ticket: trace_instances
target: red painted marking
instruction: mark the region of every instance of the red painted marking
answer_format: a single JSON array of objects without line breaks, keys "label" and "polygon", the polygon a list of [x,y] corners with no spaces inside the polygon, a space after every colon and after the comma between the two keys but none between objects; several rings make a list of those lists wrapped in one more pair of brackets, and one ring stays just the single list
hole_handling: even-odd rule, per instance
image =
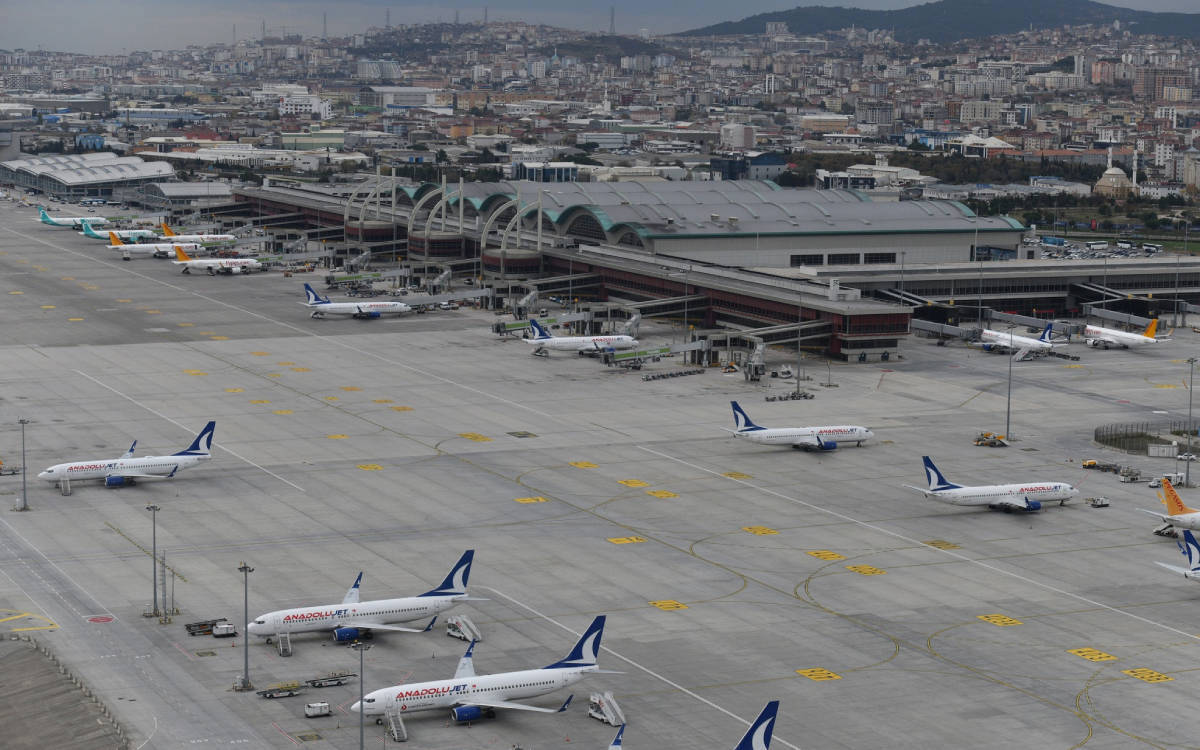
[{"label": "red painted marking", "polygon": [[280,727],[275,721],[270,724],[275,728],[295,745],[299,745],[301,743],[294,738],[287,732]]},{"label": "red painted marking", "polygon": [[111,616],[93,616],[87,618],[87,621],[93,623],[108,623],[113,622],[115,618]]},{"label": "red painted marking", "polygon": [[886,373],[890,372],[894,372],[894,370],[892,369],[881,368],[881,370],[879,371]]},{"label": "red painted marking", "polygon": [[1127,400],[1121,399],[1123,400],[1118,400],[1117,403],[1122,404],[1127,404],[1132,403],[1128,400]]}]

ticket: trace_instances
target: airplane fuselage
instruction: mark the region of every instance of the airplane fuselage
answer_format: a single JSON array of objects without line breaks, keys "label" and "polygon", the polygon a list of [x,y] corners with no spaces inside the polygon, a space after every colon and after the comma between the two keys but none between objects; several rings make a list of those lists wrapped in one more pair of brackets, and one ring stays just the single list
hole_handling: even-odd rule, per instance
[{"label": "airplane fuselage", "polygon": [[79,233],[83,236],[93,239],[105,240],[110,238],[104,235],[109,233],[114,234],[123,241],[135,241],[145,238],[153,238],[159,236],[150,230],[120,230],[110,229],[105,231],[105,234],[101,234],[94,232],[90,234],[85,231]]},{"label": "airplane fuselage", "polygon": [[107,245],[108,249],[129,254],[145,254],[171,258],[175,258],[175,247],[181,246],[185,252],[196,252],[202,247],[194,243],[139,243],[133,244]]},{"label": "airplane fuselage", "polygon": [[965,487],[940,490],[931,490],[926,492],[927,497],[949,504],[967,506],[990,505],[1001,503],[1019,503],[1025,498],[1037,502],[1065,502],[1078,495],[1078,490],[1069,484],[1058,482],[1029,482],[1031,483]]},{"label": "airplane fuselage", "polygon": [[998,346],[1004,346],[1015,349],[1048,350],[1053,348],[1051,343],[1035,338],[1010,334],[1006,332],[1001,332],[988,329],[983,329],[981,336],[981,340],[986,343]]},{"label": "airplane fuselage", "polygon": [[472,696],[478,696],[480,700],[500,700],[511,701],[541,696],[576,683],[596,667],[576,668],[536,669],[418,683],[397,685],[373,691],[365,695],[362,706],[357,703],[350,707],[352,711],[362,710],[365,715],[380,715],[392,709],[402,714],[472,705]]},{"label": "airplane fuselage", "polygon": [[1088,325],[1084,331],[1084,336],[1090,346],[1102,346],[1106,348],[1110,346],[1118,346],[1126,348],[1158,343],[1157,339],[1140,334]]},{"label": "airplane fuselage", "polygon": [[193,242],[203,244],[228,243],[232,243],[237,241],[237,237],[233,235],[221,234],[193,234],[187,235],[175,234],[170,236],[170,239],[182,242]]},{"label": "airplane fuselage", "polygon": [[165,477],[176,471],[181,471],[211,458],[206,455],[186,456],[170,455],[168,456],[147,456],[139,458],[127,458],[63,463],[52,466],[38,474],[38,478],[54,483],[67,479],[74,481],[96,479],[104,479],[109,476],[120,476],[127,474],[160,476]]},{"label": "airplane fuselage", "polygon": [[337,302],[310,304],[307,305],[311,311],[311,317],[317,318],[329,315],[348,315],[362,317],[375,317],[371,314],[403,314],[411,311],[411,307],[405,303],[392,301],[371,302],[365,301],[363,302]]},{"label": "airplane fuselage", "polygon": [[755,430],[749,430],[733,433],[738,437],[754,443],[769,445],[796,445],[804,447],[816,447],[813,443],[814,435],[819,437],[821,443],[854,443],[859,444],[874,437],[873,432],[865,427],[850,425],[824,426],[781,428],[766,428]]},{"label": "airplane fuselage", "polygon": [[194,269],[207,271],[214,275],[219,272],[232,274],[237,273],[245,274],[261,269],[261,263],[252,259],[238,259],[220,258],[203,260],[173,261],[178,265],[183,266],[183,273],[188,273]]},{"label": "airplane fuselage", "polygon": [[248,633],[261,637],[271,637],[280,633],[294,633],[332,630],[339,627],[361,627],[368,630],[372,623],[401,623],[428,618],[448,609],[467,596],[463,594],[446,596],[410,597],[353,603],[343,603],[279,610],[260,616],[247,626]]},{"label": "airplane fuselage", "polygon": [[608,349],[623,350],[632,348],[638,344],[637,340],[627,335],[597,336],[582,336],[560,337],[537,339],[526,339],[534,348],[555,351],[579,351],[595,349]]},{"label": "airplane fuselage", "polygon": [[107,224],[108,220],[102,217],[51,217],[47,216],[39,221],[53,226],[66,227],[73,227],[78,228],[85,222],[93,226]]}]

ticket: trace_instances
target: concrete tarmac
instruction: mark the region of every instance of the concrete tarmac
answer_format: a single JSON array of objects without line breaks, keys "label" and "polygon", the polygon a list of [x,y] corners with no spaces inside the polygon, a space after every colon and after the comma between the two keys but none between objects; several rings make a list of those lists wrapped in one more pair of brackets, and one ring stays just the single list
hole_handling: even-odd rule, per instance
[{"label": "concrete tarmac", "polygon": [[[893,362],[831,366],[806,360],[814,401],[765,402],[792,385],[772,378],[758,386],[719,372],[653,381],[576,356],[531,357],[525,344],[490,333],[491,313],[467,309],[372,321],[312,320],[299,304],[305,275],[185,276],[166,260],[122,261],[99,242],[35,222],[36,211],[3,201],[0,205],[0,460],[20,464],[19,417],[28,418],[29,512],[0,515],[0,629],[31,628],[101,696],[139,746],[358,747],[357,682],[274,701],[230,689],[243,670],[243,640],[187,636],[183,623],[216,617],[242,622],[242,560],[249,564],[249,614],[338,600],[360,570],[364,599],[417,594],[436,585],[465,548],[477,550],[470,592],[488,600],[457,607],[484,631],[474,659],[479,673],[538,667],[562,657],[595,614],[609,614],[601,666],[625,673],[594,676],[575,686],[576,701],[562,716],[509,711],[469,727],[449,725],[441,711],[408,718],[411,740],[420,748],[605,747],[615,731],[585,716],[589,691],[612,690],[628,717],[626,748],[732,747],[767,700],[781,699],[775,748],[1106,748],[1200,746],[1189,721],[1197,685],[1197,587],[1153,564],[1184,562],[1172,541],[1152,535],[1155,491],[1079,467],[1093,456],[1165,473],[1175,461],[1117,454],[1091,443],[1099,424],[1184,419],[1194,332],[1179,327],[1169,343],[1134,352],[1069,346],[1080,362],[1048,359],[1013,364],[1012,447],[994,450],[970,444],[980,430],[1004,432],[1008,359],[913,338]],[[76,482],[69,497],[35,477],[40,468],[68,460],[117,457],[137,438],[139,455],[180,451],[209,418],[217,420],[214,460],[167,481],[116,489]],[[1073,503],[1015,515],[946,506],[903,487],[925,483],[920,458],[927,453],[959,484],[1062,480],[1113,501],[1104,510]],[[365,688],[450,677],[466,644],[446,637],[440,623],[431,634],[380,634],[366,654]],[[862,424],[876,431],[874,443],[821,454],[758,446],[729,438],[731,398],[763,425]],[[249,645],[250,677],[257,687],[359,666],[357,653],[319,633],[297,636],[289,659],[257,640]],[[141,616],[151,601],[151,503],[158,504],[156,544],[167,556],[177,613],[169,625]],[[650,344],[670,340],[671,330],[648,320],[639,337]],[[333,716],[305,720],[304,702],[329,700]],[[0,505],[20,493],[20,477],[0,477]],[[384,747],[384,727],[367,724],[367,742]],[[565,693],[530,701],[557,706]],[[665,359],[648,371],[682,369]]]}]

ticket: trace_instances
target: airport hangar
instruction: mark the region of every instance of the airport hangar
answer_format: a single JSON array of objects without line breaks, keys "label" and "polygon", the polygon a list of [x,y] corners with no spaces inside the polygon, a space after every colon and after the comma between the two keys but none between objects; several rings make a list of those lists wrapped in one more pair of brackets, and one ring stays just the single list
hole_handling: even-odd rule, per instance
[{"label": "airport hangar", "polygon": [[44,156],[0,162],[0,183],[12,184],[20,188],[33,189],[57,198],[68,200],[90,197],[110,198],[115,190],[153,182],[162,182],[175,179],[174,169],[169,164],[145,161],[136,156],[124,157],[108,152],[95,152],[77,155]]},{"label": "airport hangar", "polygon": [[[686,318],[700,337],[723,338],[731,331],[746,335],[736,342],[795,343],[798,333],[803,346],[843,360],[874,361],[896,352],[911,328],[912,315],[954,322],[964,304],[1026,314],[1059,316],[1077,313],[1083,304],[1104,300],[1146,314],[1180,274],[1183,298],[1200,296],[1200,268],[1190,262],[1166,271],[1164,261],[1040,261],[1038,248],[1022,245],[1024,226],[1008,217],[981,217],[954,201],[875,202],[856,190],[783,189],[769,181],[551,183],[526,182],[419,184],[378,176],[353,186],[327,186],[271,179],[260,188],[237,188],[235,194],[260,225],[303,224],[327,240],[329,228],[341,228],[345,244],[389,255],[402,251],[418,275],[481,277],[521,313],[549,296],[631,303],[645,315]],[[1015,261],[972,261],[979,258],[1020,258]]]}]

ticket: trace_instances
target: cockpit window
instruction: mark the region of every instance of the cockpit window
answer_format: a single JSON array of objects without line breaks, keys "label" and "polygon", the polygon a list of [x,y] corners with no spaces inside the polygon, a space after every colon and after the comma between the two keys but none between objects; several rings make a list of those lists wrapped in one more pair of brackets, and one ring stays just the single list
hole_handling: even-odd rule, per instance
[{"label": "cockpit window", "polygon": [[364,701],[366,703],[373,703],[377,700],[374,698],[365,698]]},{"label": "cockpit window", "polygon": [[266,619],[259,619],[254,621],[255,624],[259,624],[261,625],[266,623]]}]

